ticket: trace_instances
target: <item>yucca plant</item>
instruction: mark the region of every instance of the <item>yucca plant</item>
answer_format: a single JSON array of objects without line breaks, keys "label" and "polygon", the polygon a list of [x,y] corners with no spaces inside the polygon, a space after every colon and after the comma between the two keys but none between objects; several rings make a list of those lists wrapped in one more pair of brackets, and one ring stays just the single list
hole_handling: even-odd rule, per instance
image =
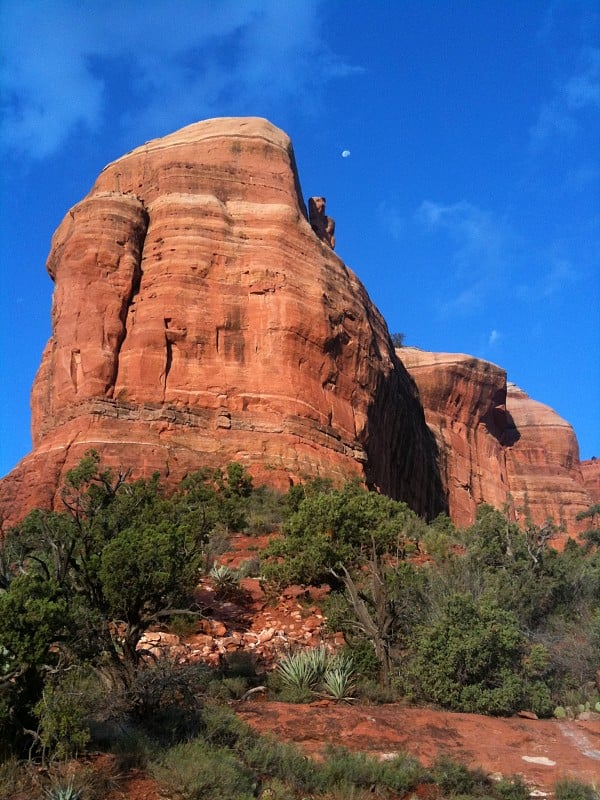
[{"label": "yucca plant", "polygon": [[323,644],[318,646],[304,651],[307,659],[311,666],[315,674],[315,679],[318,684],[321,681],[327,669],[331,656],[327,649]]},{"label": "yucca plant", "polygon": [[322,656],[314,654],[316,649],[311,650],[297,651],[289,653],[283,657],[276,667],[284,688],[300,693],[314,692],[321,679],[323,673],[322,664]]},{"label": "yucca plant", "polygon": [[80,790],[74,788],[73,781],[71,777],[66,785],[52,787],[50,790],[45,790],[46,797],[50,800],[81,800],[81,794]]},{"label": "yucca plant", "polygon": [[209,573],[211,579],[217,592],[222,594],[234,591],[239,587],[240,576],[237,570],[231,568],[225,565],[214,564]]},{"label": "yucca plant", "polygon": [[322,684],[323,688],[323,693],[327,696],[338,701],[349,701],[353,698],[356,688],[356,684],[354,678],[354,667],[351,659],[341,655],[332,658],[325,671]]}]

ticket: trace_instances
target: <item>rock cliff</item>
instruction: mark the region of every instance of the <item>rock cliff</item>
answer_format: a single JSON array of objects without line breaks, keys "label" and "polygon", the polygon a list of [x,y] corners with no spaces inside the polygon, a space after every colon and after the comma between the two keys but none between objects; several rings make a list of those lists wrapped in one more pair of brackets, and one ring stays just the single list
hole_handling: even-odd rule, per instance
[{"label": "rock cliff", "polygon": [[6,523],[15,521],[34,505],[50,507],[59,503],[57,490],[64,475],[90,447],[100,451],[105,462],[144,475],[157,470],[176,481],[195,468],[240,461],[260,479],[282,488],[303,475],[327,475],[341,481],[355,475],[430,517],[444,507],[434,439],[426,425],[415,385],[393,351],[385,323],[358,279],[331,250],[333,227],[323,216],[330,239],[323,243],[309,223],[289,139],[283,132],[259,118],[229,118],[200,122],[138,148],[106,167],[87,196],[69,211],[53,237],[47,268],[55,283],[51,334],[31,395],[34,450],[0,483],[0,504]]},{"label": "rock cliff", "polygon": [[563,523],[566,531],[575,535],[581,526],[575,523],[575,515],[591,505],[591,493],[585,486],[579,459],[577,439],[571,426],[548,407],[530,398],[514,384],[507,383],[505,371],[491,363],[462,354],[432,353],[404,346],[396,352],[417,383],[428,423],[437,440],[440,456],[440,467],[452,519],[461,526],[473,522],[477,505],[486,502],[498,508],[508,507],[514,519],[524,522],[528,515],[536,524],[542,524],[549,518]]},{"label": "rock cliff", "polygon": [[589,460],[581,462],[582,473],[585,487],[589,494],[593,503],[600,503],[600,460],[596,458],[593,458]]}]

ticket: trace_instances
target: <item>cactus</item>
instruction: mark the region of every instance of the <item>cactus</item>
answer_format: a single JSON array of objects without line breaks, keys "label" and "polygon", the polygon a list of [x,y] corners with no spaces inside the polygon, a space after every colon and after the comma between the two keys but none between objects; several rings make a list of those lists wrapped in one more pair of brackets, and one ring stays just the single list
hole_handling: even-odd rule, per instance
[{"label": "cactus", "polygon": [[562,719],[566,718],[567,714],[564,707],[560,706],[559,706],[555,708],[553,713],[554,717],[558,719]]}]

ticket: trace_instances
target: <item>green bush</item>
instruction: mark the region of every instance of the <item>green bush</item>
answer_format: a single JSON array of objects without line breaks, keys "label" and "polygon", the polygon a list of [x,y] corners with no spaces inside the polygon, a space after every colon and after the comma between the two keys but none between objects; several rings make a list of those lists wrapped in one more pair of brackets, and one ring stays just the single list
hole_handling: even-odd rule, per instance
[{"label": "green bush", "polygon": [[62,759],[75,756],[84,751],[90,739],[89,721],[102,693],[102,688],[96,676],[89,670],[75,669],[64,674],[53,684],[47,684],[42,697],[35,708],[39,721],[39,735],[44,748],[57,758]]},{"label": "green bush", "polygon": [[444,793],[471,795],[480,796],[489,789],[490,781],[482,770],[477,769],[473,770],[445,756],[440,756],[435,761],[431,769],[432,775],[435,782]]},{"label": "green bush", "polygon": [[554,788],[555,800],[600,800],[600,792],[595,788],[589,785],[573,779],[565,778],[557,782]]},{"label": "green bush", "polygon": [[489,601],[476,602],[468,595],[454,595],[448,599],[444,614],[440,619],[419,629],[415,643],[416,655],[411,672],[413,681],[422,698],[456,711],[495,714],[509,714],[518,710],[523,699],[524,683],[521,675],[524,641],[513,615]]},{"label": "green bush", "polygon": [[254,796],[255,781],[251,772],[241,764],[228,749],[212,747],[205,742],[197,740],[178,744],[168,750],[152,768],[152,773],[155,778],[167,791],[176,793],[183,800],[251,800]]}]

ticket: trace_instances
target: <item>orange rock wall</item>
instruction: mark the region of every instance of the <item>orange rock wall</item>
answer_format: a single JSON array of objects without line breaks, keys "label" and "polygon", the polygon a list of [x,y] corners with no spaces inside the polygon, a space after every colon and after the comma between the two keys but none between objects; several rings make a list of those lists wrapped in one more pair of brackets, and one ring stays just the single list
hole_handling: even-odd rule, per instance
[{"label": "orange rock wall", "polygon": [[303,475],[326,475],[340,481],[355,475],[430,516],[444,507],[434,441],[426,425],[414,383],[397,360],[386,327],[359,280],[314,232],[308,221],[288,136],[263,119],[207,120],[140,147],[104,169],[87,197],[68,212],[53,238],[47,269],[55,282],[52,315],[53,331],[32,391],[33,452],[0,484],[0,502],[11,521],[33,506],[58,504],[57,489],[66,469],[73,467],[89,447],[101,452],[105,462],[144,474],[157,470],[175,481],[194,468],[241,461],[259,478],[283,489]]},{"label": "orange rock wall", "polygon": [[404,346],[396,352],[417,384],[428,424],[436,437],[440,453],[440,465],[451,517],[457,525],[467,525],[473,522],[477,506],[484,502],[499,508],[507,507],[514,518],[523,522],[528,515],[538,525],[550,518],[563,525],[565,532],[575,535],[582,527],[574,521],[576,514],[590,506],[590,493],[584,484],[576,437],[571,426],[548,407],[530,398],[516,386],[507,383],[505,372],[494,364],[462,354],[432,353]]}]

